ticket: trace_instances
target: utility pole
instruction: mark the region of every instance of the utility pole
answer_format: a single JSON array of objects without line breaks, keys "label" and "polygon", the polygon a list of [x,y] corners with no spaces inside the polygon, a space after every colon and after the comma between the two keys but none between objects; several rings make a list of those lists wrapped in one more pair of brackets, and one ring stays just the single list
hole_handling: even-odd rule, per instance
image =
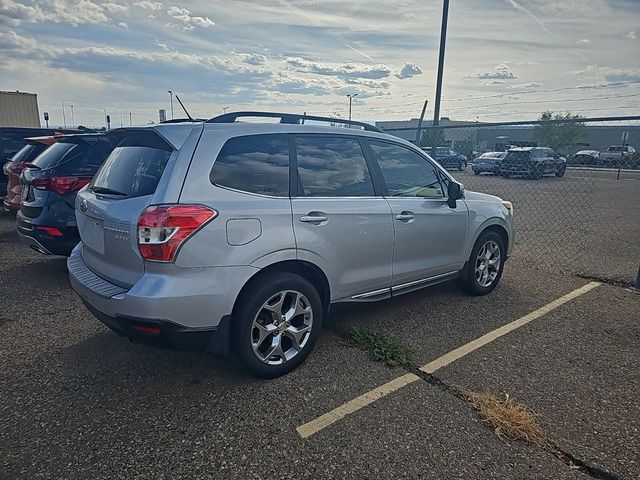
[{"label": "utility pole", "polygon": [[173,91],[169,90],[166,92],[170,94],[170,100],[171,116],[172,121],[174,118],[173,100]]},{"label": "utility pole", "polygon": [[72,123],[72,127],[75,128],[74,108],[74,106],[73,104],[69,104],[69,106],[71,110]]},{"label": "utility pole", "polygon": [[444,66],[445,49],[447,28],[448,18],[449,0],[443,0],[443,8],[440,41],[439,59],[437,75],[436,95],[435,99],[434,114],[433,126],[437,126],[439,123],[441,94],[442,90],[442,82]]},{"label": "utility pole", "polygon": [[67,128],[66,119],[65,108],[64,101],[61,102],[62,107],[63,121],[64,126],[65,130]]},{"label": "utility pole", "polygon": [[416,135],[415,144],[420,147],[420,139],[423,122],[427,107],[428,101],[429,100],[425,100],[421,113],[418,123]]},{"label": "utility pole", "polygon": [[354,93],[356,94],[348,94],[347,96],[349,99],[349,116],[348,118],[350,122],[352,118],[352,101],[357,95],[358,97],[358,93]]},{"label": "utility pole", "polygon": [[132,126],[132,113],[130,110],[129,114],[130,126]]}]

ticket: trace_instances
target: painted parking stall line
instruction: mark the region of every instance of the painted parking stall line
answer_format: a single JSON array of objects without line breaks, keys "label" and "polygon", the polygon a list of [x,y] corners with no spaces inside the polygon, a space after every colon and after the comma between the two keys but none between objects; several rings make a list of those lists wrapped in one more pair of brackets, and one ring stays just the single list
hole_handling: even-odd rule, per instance
[{"label": "painted parking stall line", "polygon": [[[562,296],[538,309],[461,346],[422,366],[420,370],[426,373],[431,374],[476,350],[513,331],[543,316],[561,306],[599,286],[600,282],[591,282]],[[308,438],[329,426],[382,398],[420,379],[420,377],[412,373],[407,373],[363,394],[328,412],[296,428],[297,431],[302,438]]]}]

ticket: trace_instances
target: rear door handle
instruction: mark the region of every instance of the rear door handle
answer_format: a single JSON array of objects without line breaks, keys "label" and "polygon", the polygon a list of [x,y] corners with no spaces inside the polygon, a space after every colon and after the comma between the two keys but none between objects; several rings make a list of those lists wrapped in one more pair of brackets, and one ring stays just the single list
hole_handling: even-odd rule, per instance
[{"label": "rear door handle", "polygon": [[408,211],[404,211],[395,216],[396,220],[402,221],[405,222],[409,222],[415,219],[415,214],[414,216],[413,212]]},{"label": "rear door handle", "polygon": [[302,222],[307,223],[321,223],[326,222],[328,221],[328,217],[322,212],[309,212],[309,214],[304,216],[302,216],[298,219]]}]

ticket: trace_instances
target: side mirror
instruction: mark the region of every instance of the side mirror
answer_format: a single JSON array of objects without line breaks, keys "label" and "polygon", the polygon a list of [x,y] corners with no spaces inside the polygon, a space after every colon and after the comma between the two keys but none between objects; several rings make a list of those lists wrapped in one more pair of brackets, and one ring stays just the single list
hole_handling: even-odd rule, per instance
[{"label": "side mirror", "polygon": [[448,196],[447,203],[449,207],[453,209],[457,207],[457,200],[464,197],[464,186],[459,183],[454,181],[450,181],[448,186],[448,190],[447,192]]}]

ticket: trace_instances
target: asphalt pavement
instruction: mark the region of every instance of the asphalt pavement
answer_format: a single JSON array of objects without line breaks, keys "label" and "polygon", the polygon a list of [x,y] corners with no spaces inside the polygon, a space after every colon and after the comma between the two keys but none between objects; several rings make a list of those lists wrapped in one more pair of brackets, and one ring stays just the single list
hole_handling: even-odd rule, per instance
[{"label": "asphalt pavement", "polygon": [[[407,372],[372,361],[368,354],[348,345],[349,330],[356,325],[388,336],[412,350],[412,361],[417,367],[531,312],[589,282],[573,268],[554,268],[554,261],[539,260],[523,238],[508,263],[501,284],[489,297],[466,297],[452,282],[380,303],[338,306],[327,320],[317,349],[302,367],[287,376],[270,381],[253,379],[228,360],[192,352],[177,352],[133,344],[109,331],[90,315],[69,287],[64,258],[44,257],[18,243],[11,216],[0,216],[0,413],[0,478],[341,478],[403,478],[594,479],[584,468],[573,468],[549,452],[524,441],[499,438],[464,401],[423,379],[396,391],[303,440],[295,428]],[[537,412],[546,434],[562,449],[602,474],[599,478],[640,478],[639,400],[640,296],[633,288],[604,284],[436,372],[435,376],[446,384],[510,395]],[[580,257],[592,276],[626,276],[637,255],[638,224],[632,220],[632,206],[609,205],[609,201],[632,202],[640,184],[597,178],[602,186],[588,191],[589,210],[598,211],[599,233],[594,223],[589,232],[591,254]],[[544,208],[525,204],[538,198],[530,187],[520,187],[515,212],[542,212]],[[505,179],[470,177],[492,189]],[[569,178],[541,180],[542,189]],[[593,260],[600,251],[610,262]],[[517,187],[503,187],[505,193],[518,192]],[[564,245],[568,255],[579,249]],[[549,205],[563,205],[561,197]]]}]

